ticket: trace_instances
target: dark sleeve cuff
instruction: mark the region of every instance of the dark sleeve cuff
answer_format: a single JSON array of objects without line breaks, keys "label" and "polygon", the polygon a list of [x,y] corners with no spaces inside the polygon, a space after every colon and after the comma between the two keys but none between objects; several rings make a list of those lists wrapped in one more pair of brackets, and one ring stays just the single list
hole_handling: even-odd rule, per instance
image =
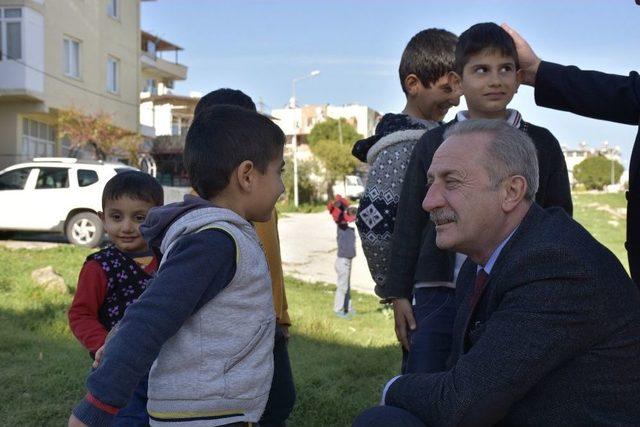
[{"label": "dark sleeve cuff", "polygon": [[110,426],[117,412],[117,408],[114,413],[114,411],[107,408],[100,408],[91,403],[87,397],[80,402],[73,410],[73,414],[81,421],[88,426],[93,427],[106,427]]},{"label": "dark sleeve cuff", "polygon": [[534,91],[534,97],[536,105],[553,108],[555,105],[555,89],[552,83],[563,80],[559,75],[566,67],[562,65],[544,61],[541,61],[537,70]]}]

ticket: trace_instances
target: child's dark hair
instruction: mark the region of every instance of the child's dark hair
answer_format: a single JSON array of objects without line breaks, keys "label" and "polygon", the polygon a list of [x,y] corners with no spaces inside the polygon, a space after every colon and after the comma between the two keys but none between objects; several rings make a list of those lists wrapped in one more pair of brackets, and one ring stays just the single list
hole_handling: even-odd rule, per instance
[{"label": "child's dark hair", "polygon": [[252,99],[242,91],[228,88],[222,88],[213,91],[202,97],[197,104],[194,111],[194,116],[199,114],[204,110],[215,105],[234,105],[242,107],[252,111],[256,111],[256,106]]},{"label": "child's dark hair", "polygon": [[414,73],[419,79],[423,86],[428,88],[440,78],[453,69],[454,61],[454,54],[457,38],[454,34],[443,29],[438,29],[432,28],[420,32],[413,36],[404,49],[401,59],[399,69],[399,76],[403,92],[407,93],[404,83],[407,76]]},{"label": "child's dark hair", "polygon": [[463,72],[464,67],[468,62],[471,56],[475,55],[485,50],[495,51],[514,60],[517,69],[520,69],[519,60],[514,42],[512,38],[505,30],[495,23],[480,23],[474,25],[462,33],[459,38],[455,51],[455,70],[461,77]]},{"label": "child's dark hair", "polygon": [[269,163],[281,155],[284,145],[285,137],[281,129],[265,116],[238,106],[226,105],[219,105],[206,108],[196,115],[187,134],[184,155],[184,165],[191,183],[199,196],[208,200],[220,193],[229,183],[230,174],[244,161],[251,160],[259,172],[265,173]]},{"label": "child's dark hair", "polygon": [[141,200],[149,203],[155,206],[162,206],[164,202],[164,196],[163,189],[159,182],[149,174],[135,170],[126,170],[118,173],[107,182],[103,191],[102,198],[102,208],[104,211],[107,202],[115,200],[125,196],[135,200]]}]

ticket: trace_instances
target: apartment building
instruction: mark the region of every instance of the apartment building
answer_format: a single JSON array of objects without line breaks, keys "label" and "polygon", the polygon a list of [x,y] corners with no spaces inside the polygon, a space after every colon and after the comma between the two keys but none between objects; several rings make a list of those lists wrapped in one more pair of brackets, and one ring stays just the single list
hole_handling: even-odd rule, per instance
[{"label": "apartment building", "polygon": [[163,185],[176,186],[188,185],[182,163],[182,156],[187,130],[191,123],[195,107],[200,98],[200,93],[191,93],[187,96],[173,93],[175,82],[186,80],[188,68],[179,62],[179,53],[183,50],[180,46],[142,30],[141,34],[140,79],[140,132],[152,148],[149,161],[153,162],[154,173]]},{"label": "apartment building", "polygon": [[139,131],[140,59],[141,34],[140,29],[140,0],[0,0],[0,168],[38,156],[58,156],[67,154],[69,147],[58,137],[55,127],[58,111],[73,107],[89,115],[105,113],[111,116],[115,125],[130,131]]}]

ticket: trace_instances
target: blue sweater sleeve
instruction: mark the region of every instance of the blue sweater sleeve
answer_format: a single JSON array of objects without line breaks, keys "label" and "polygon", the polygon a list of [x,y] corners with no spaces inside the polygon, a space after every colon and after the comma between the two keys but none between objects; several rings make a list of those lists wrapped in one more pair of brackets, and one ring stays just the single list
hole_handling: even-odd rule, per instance
[{"label": "blue sweater sleeve", "polygon": [[[136,303],[129,307],[119,325],[118,330],[106,347],[99,367],[89,375],[86,383],[90,394],[99,401],[107,405],[119,408],[125,407],[138,382],[149,370],[165,342],[177,332],[185,321],[229,284],[235,274],[236,262],[236,250],[234,240],[225,232],[215,228],[183,237],[171,249],[151,285]],[[100,419],[109,419],[105,412],[85,400],[74,409],[74,414],[85,423]]]}]

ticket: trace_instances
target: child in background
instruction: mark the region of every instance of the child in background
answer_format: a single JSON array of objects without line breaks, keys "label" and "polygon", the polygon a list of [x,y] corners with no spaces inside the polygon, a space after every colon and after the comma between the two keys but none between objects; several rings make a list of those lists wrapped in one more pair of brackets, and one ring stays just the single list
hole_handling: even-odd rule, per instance
[{"label": "child in background", "polygon": [[162,254],[162,260],[153,284],[127,312],[118,327],[118,332],[106,345],[98,367],[87,379],[88,394],[74,409],[69,421],[70,426],[109,425],[135,388],[139,379],[150,369],[147,406],[152,426],[205,426],[242,425],[258,422],[266,405],[272,380],[275,317],[267,262],[254,228],[249,221],[268,221],[278,198],[284,190],[282,179],[284,134],[270,119],[241,107],[224,105],[211,107],[196,115],[186,137],[184,161],[190,182],[200,197],[186,195],[184,201],[152,210],[141,230],[154,252]]},{"label": "child in background", "polygon": [[363,196],[359,204],[356,225],[360,235],[362,246],[372,277],[376,284],[376,293],[384,292],[398,203],[405,176],[405,172],[414,146],[426,131],[438,127],[451,106],[459,104],[460,93],[453,90],[449,83],[448,74],[454,67],[454,54],[457,38],[453,33],[442,29],[431,28],[415,34],[407,44],[400,60],[399,73],[401,87],[406,99],[406,105],[400,114],[389,113],[384,115],[376,127],[375,135],[357,142],[352,151],[355,157],[370,166]]},{"label": "child in background", "polygon": [[350,280],[352,260],[356,256],[355,233],[355,229],[348,224],[355,221],[356,211],[354,207],[350,207],[349,201],[338,194],[335,200],[328,203],[327,208],[337,226],[337,258],[335,263],[335,267],[337,275],[337,282],[334,303],[334,311],[337,316],[342,317],[352,316],[356,313],[352,308],[350,294]]},{"label": "child in background", "polygon": [[[127,171],[119,173],[108,181],[102,195],[102,211],[98,214],[112,242],[108,247],[88,256],[80,272],[76,292],[68,313],[69,323],[72,332],[93,358],[97,350],[103,346],[107,334],[123,316],[128,306],[137,300],[150,283],[159,263],[140,234],[139,226],[145,219],[150,208],[163,205],[163,189],[156,179],[145,173],[137,171]],[[120,411],[114,422],[114,426],[147,426],[149,421],[146,409],[147,397],[147,380],[145,376],[140,381],[128,405]]]}]

